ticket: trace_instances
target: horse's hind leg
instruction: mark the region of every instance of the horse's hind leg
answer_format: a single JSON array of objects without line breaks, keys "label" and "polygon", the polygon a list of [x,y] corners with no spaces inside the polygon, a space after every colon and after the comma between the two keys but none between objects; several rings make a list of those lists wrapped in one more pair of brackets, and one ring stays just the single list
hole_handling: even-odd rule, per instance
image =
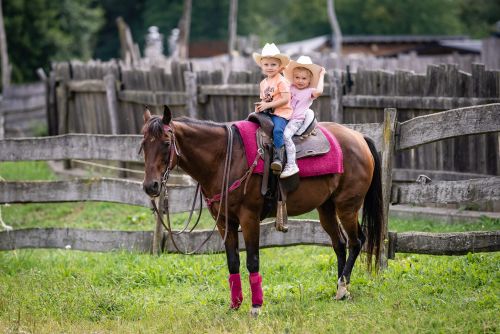
[{"label": "horse's hind leg", "polygon": [[[229,272],[229,283],[231,294],[231,308],[238,309],[242,303],[243,297],[240,274],[239,270],[240,266],[240,261],[238,241],[238,224],[234,221],[229,221],[227,236],[224,244]],[[224,237],[225,231],[225,222],[223,218],[219,219],[218,228],[222,237]]]},{"label": "horse's hind leg", "polygon": [[349,255],[347,259],[346,264],[339,278],[336,299],[341,299],[348,295],[347,287],[350,282],[351,274],[355,263],[361,251],[365,238],[365,237],[359,225],[358,218],[358,211],[362,204],[354,206],[349,205],[348,208],[342,208],[341,205],[337,204],[338,208],[337,213],[343,228],[347,235],[348,241]]},{"label": "horse's hind leg", "polygon": [[322,205],[322,206],[318,208],[319,216],[321,225],[330,237],[332,241],[332,245],[337,257],[338,277],[339,279],[343,272],[346,262],[346,244],[339,226],[334,203],[332,200],[329,200]]}]

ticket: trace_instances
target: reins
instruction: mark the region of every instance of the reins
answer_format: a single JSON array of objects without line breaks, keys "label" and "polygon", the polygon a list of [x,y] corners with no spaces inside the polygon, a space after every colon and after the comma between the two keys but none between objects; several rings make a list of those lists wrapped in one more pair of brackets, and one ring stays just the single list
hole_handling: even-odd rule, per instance
[{"label": "reins", "polygon": [[[160,211],[153,197],[151,201],[153,209],[156,213],[158,219],[169,234],[172,243],[177,251],[185,255],[191,255],[198,252],[208,241],[211,237],[215,230],[220,217],[222,206],[222,202],[224,202],[225,228],[224,236],[221,243],[224,244],[227,238],[229,225],[228,210],[228,203],[229,193],[238,188],[246,179],[244,190],[246,194],[246,187],[249,177],[257,164],[260,154],[258,154],[249,169],[245,172],[243,176],[237,180],[229,187],[229,181],[233,148],[233,132],[230,126],[224,125],[228,134],[227,139],[227,144],[222,181],[221,188],[221,193],[216,195],[210,199],[206,199],[208,208],[215,202],[220,202],[214,226],[208,236],[196,249],[188,252],[180,249],[174,239],[173,234],[180,235],[186,231],[192,217],[198,195],[200,199],[199,210],[197,221],[188,233],[193,231],[200,221],[202,209],[202,196],[200,193],[201,188],[199,183],[198,183],[189,215],[182,230],[174,232],[171,227],[168,198],[167,183],[170,173],[173,167],[173,161],[174,153],[178,158],[180,154],[177,147],[174,129],[167,125],[164,125],[164,132],[169,133],[171,143],[168,157],[166,157],[166,169],[163,174],[160,186],[160,194],[159,199]],[[167,223],[162,219],[164,213],[167,218]]]}]

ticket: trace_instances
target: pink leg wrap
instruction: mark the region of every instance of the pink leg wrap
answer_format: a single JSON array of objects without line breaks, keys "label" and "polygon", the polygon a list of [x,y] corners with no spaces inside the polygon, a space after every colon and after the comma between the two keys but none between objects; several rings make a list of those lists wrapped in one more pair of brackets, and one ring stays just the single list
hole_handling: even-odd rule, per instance
[{"label": "pink leg wrap", "polygon": [[262,276],[257,272],[253,273],[250,273],[249,278],[252,295],[252,306],[261,306],[263,303],[263,299],[262,280]]},{"label": "pink leg wrap", "polygon": [[230,274],[229,277],[229,284],[231,292],[231,308],[235,309],[239,308],[243,300],[243,297],[241,283],[241,278],[239,273],[237,274]]}]

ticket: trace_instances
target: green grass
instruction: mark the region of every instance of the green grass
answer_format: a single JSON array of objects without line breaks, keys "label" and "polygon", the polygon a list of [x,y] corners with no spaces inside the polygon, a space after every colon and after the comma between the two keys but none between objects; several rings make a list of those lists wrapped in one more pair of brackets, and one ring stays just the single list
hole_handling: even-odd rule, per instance
[{"label": "green grass", "polygon": [[57,250],[25,250],[0,253],[0,331],[10,333],[26,332],[33,333],[239,333],[244,332],[267,333],[351,333],[403,333],[468,332],[477,333],[498,331],[500,264],[500,254],[473,254],[457,257],[422,256],[398,254],[396,261],[389,261],[389,268],[377,277],[368,277],[360,263],[356,266],[351,284],[352,301],[334,302],[336,272],[336,260],[330,248],[315,246],[298,246],[289,248],[267,249],[261,251],[261,270],[264,280],[265,303],[262,315],[256,320],[249,318],[249,290],[246,271],[242,267],[245,301],[239,312],[228,310],[229,297],[225,256],[221,254],[192,256],[167,254],[160,257],[127,253],[112,253],[104,254]]},{"label": "green grass", "polygon": [[[352,300],[335,302],[336,258],[331,248],[315,246],[296,246],[286,248],[262,249],[260,259],[265,299],[263,312],[258,319],[249,318],[250,300],[247,272],[245,266],[246,253],[242,252],[241,268],[245,300],[240,311],[230,311],[226,259],[224,254],[189,256],[166,254],[159,257],[124,252],[100,253],[60,250],[21,250],[0,252],[0,333],[300,333],[496,333],[499,329],[498,316],[500,312],[500,253],[471,254],[455,257],[396,254],[396,259],[389,261],[389,268],[376,277],[367,274],[361,260],[357,262],[351,281]],[[4,221],[16,228],[57,226],[99,229],[138,230],[153,230],[154,219],[149,209],[109,203],[65,203],[61,204],[34,204],[1,206]],[[390,229],[398,231],[420,231],[441,232],[500,229],[498,220],[483,218],[474,223],[450,224],[428,221],[390,220]],[[15,164],[0,163],[0,176],[14,180],[56,179],[44,163]],[[214,223],[205,211],[202,227],[209,228]],[[180,227],[185,215],[175,215],[175,226]],[[312,213],[299,218],[317,219],[317,215]]]},{"label": "green grass", "polygon": [[47,164],[47,163],[39,161],[31,161],[27,162],[0,162],[0,177],[6,180],[55,180],[56,177]]}]

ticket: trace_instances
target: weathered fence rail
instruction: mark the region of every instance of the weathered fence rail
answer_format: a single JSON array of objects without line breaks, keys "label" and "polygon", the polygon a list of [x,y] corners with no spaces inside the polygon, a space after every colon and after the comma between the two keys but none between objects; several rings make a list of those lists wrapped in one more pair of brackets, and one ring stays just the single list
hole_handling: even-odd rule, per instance
[{"label": "weathered fence rail", "polygon": [[[386,201],[385,216],[387,223],[388,202],[417,204],[426,203],[467,203],[483,200],[500,201],[500,177],[496,177],[425,184],[392,185],[391,161],[396,151],[418,146],[428,142],[445,138],[500,131],[500,103],[480,107],[464,108],[426,116],[397,124],[395,112],[387,109],[384,124],[354,124],[350,126],[373,138],[382,154],[384,197]],[[138,156],[127,151],[137,152],[140,136],[78,135],[64,135],[47,138],[6,139],[0,141],[0,161],[80,158],[101,160],[115,159],[137,161]],[[87,180],[18,182],[0,181],[0,203],[58,202],[65,201],[108,201],[149,207],[148,199],[142,192],[140,182],[101,178]],[[0,250],[27,248],[49,247],[104,251],[120,249],[150,251],[153,232],[92,231],[68,229],[28,229],[0,232]],[[500,251],[500,231],[437,234],[415,233],[389,233],[386,226],[386,255],[390,257],[396,252],[407,252],[427,254],[461,254],[478,251]],[[265,247],[305,244],[329,245],[329,240],[317,221],[292,221],[289,234],[275,233],[271,224],[263,224],[261,231],[261,244]],[[188,211],[190,204],[184,199],[193,197],[194,187],[178,187],[170,187],[172,212]],[[191,234],[180,235],[177,244],[190,250],[204,240],[210,231],[196,231]],[[220,238],[214,237],[199,252],[221,252]],[[163,239],[167,251],[175,251],[165,233]],[[22,153],[20,147],[30,147],[30,152],[43,152],[35,154]],[[115,154],[117,146],[123,149],[119,155]],[[472,120],[472,125],[468,126],[464,119]],[[53,145],[65,147],[61,149],[54,149]],[[124,150],[124,143],[129,146]]]},{"label": "weathered fence rail", "polygon": [[[150,252],[153,239],[153,231],[99,231],[68,228],[31,228],[0,233],[0,250],[9,250],[27,248],[54,248],[105,252],[121,250],[144,252]],[[390,232],[390,243],[394,246],[389,250],[393,252],[440,255],[462,255],[471,252],[487,252],[500,251],[500,231],[493,232],[435,233],[412,232],[396,233]],[[260,248],[278,247],[309,244],[316,245],[331,246],[331,241],[318,221],[305,221],[289,220],[289,233],[275,233],[274,222],[261,224],[260,235]],[[199,246],[210,234],[212,230],[195,230],[189,236],[183,235],[176,236],[176,244],[180,249],[191,250]],[[210,239],[199,251],[199,253],[219,253],[225,251],[220,238],[216,237]],[[165,238],[165,251],[172,253],[178,252],[169,238]],[[243,238],[239,238],[240,242],[239,249],[244,250]]]}]

